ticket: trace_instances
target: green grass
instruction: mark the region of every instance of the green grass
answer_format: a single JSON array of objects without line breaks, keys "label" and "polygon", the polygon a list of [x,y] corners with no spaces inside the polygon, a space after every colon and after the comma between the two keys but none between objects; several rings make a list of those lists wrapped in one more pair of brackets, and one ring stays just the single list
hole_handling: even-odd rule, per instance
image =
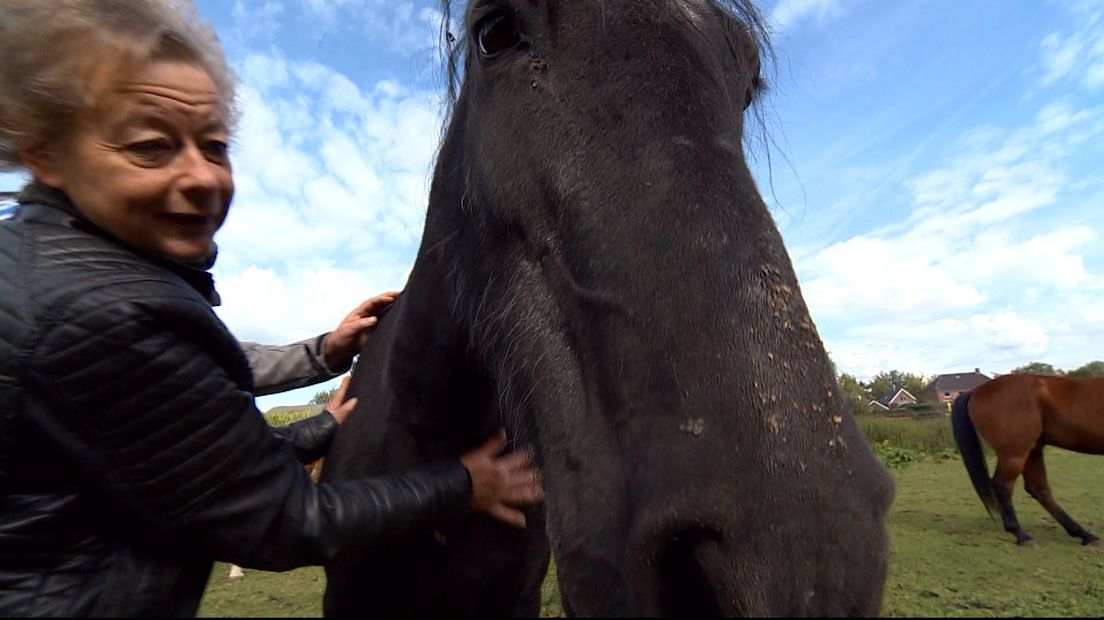
[{"label": "green grass", "polygon": [[325,587],[325,573],[321,567],[308,567],[281,573],[275,573],[249,569],[245,569],[245,577],[235,581],[228,580],[229,564],[216,562],[197,616],[204,617],[315,617],[322,615],[322,598]]},{"label": "green grass", "polygon": [[[918,616],[1040,616],[1097,617],[1104,614],[1104,549],[1082,547],[1078,539],[1070,538],[1040,505],[1025,494],[1020,479],[1014,500],[1021,524],[1040,543],[1036,548],[1019,548],[996,520],[990,519],[973,490],[960,460],[948,453],[949,419],[881,420],[863,417],[867,433],[885,432],[878,440],[887,451],[906,450],[916,457],[901,462],[892,470],[898,491],[887,521],[891,539],[891,556],[882,614],[895,617]],[[325,575],[320,568],[307,568],[276,575],[247,569],[245,580],[227,582],[228,565],[217,564],[200,610],[200,616],[319,616]],[[1098,535],[1104,534],[1104,485],[1104,458],[1049,447],[1046,452],[1049,481],[1059,503],[1081,524]],[[542,617],[559,616],[561,612],[553,565],[544,587]]]},{"label": "green grass", "polygon": [[[1061,528],[1040,505],[1024,493],[1021,478],[1013,501],[1022,527],[1040,543],[1035,548],[1017,547],[1013,536],[1003,531],[999,521],[990,519],[971,486],[959,460],[926,460],[894,472],[898,492],[888,520],[892,553],[882,613],[886,616],[1098,616],[1104,613],[1104,549],[1084,547]],[[1104,458],[1049,448],[1046,452],[1049,481],[1059,503],[1082,525],[1099,535],[1104,531],[1100,510],[1104,503],[1100,481],[1104,478]]]},{"label": "green grass", "polygon": [[[234,581],[227,580],[230,564],[216,563],[197,615],[201,617],[316,617],[322,615],[322,598],[325,586],[325,571],[319,567],[309,567],[281,573],[275,573],[246,569],[244,578]],[[556,566],[551,562],[542,590],[542,608],[539,617],[559,617],[563,616],[556,579]]]}]

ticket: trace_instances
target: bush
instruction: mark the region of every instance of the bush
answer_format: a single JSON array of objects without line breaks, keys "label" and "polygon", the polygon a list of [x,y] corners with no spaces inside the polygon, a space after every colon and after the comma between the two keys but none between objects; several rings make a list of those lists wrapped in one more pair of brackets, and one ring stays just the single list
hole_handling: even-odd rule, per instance
[{"label": "bush", "polygon": [[332,400],[337,390],[336,386],[329,389],[316,392],[309,402],[309,404],[316,405],[326,405]]},{"label": "bush", "polygon": [[894,446],[888,440],[884,440],[877,442],[871,444],[875,452],[889,468],[899,469],[904,467],[913,462],[921,460],[922,454],[914,450]]},{"label": "bush", "polygon": [[899,411],[909,415],[918,416],[946,416],[946,408],[938,402],[925,400],[922,400],[902,407]]},{"label": "bush", "polygon": [[858,424],[871,445],[885,441],[894,446],[911,450],[925,454],[933,455],[947,449],[957,451],[949,416],[924,416],[910,417],[885,414],[856,417]]},{"label": "bush", "polygon": [[[960,458],[954,439],[949,415],[918,415],[882,414],[856,417],[859,426],[867,440],[877,454],[890,468],[901,468],[914,461],[926,458],[942,461]],[[983,448],[988,456],[992,456],[991,450],[983,443]]]}]

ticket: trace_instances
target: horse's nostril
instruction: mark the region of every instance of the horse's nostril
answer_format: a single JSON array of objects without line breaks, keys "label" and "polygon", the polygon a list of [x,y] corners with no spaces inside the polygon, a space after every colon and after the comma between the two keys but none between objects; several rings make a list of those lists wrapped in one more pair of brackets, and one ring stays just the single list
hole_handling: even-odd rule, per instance
[{"label": "horse's nostril", "polygon": [[672,536],[659,558],[658,566],[660,590],[658,596],[661,616],[684,616],[717,617],[726,615],[722,608],[722,601],[725,566],[721,543],[721,535],[714,530],[703,528],[681,530]]}]

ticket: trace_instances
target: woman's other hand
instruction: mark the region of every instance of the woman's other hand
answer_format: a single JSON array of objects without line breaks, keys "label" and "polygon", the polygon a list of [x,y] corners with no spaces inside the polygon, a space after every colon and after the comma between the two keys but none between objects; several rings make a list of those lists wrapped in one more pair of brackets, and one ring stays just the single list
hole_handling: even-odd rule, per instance
[{"label": "woman's other hand", "polygon": [[472,482],[471,509],[486,513],[510,525],[521,528],[526,526],[525,513],[516,506],[535,504],[543,499],[540,471],[534,463],[531,451],[516,452],[499,456],[507,442],[506,430],[500,430],[485,443],[462,456],[461,461],[470,474]]},{"label": "woman's other hand", "polygon": [[339,324],[326,338],[324,344],[324,355],[326,364],[329,368],[338,369],[347,367],[355,356],[362,350],[379,320],[401,293],[397,291],[389,291],[367,299],[343,318]]},{"label": "woman's other hand", "polygon": [[350,375],[345,375],[342,379],[332,398],[326,406],[325,409],[331,413],[340,425],[344,421],[355,407],[357,401],[356,397],[350,398],[346,400],[346,395],[350,381]]}]

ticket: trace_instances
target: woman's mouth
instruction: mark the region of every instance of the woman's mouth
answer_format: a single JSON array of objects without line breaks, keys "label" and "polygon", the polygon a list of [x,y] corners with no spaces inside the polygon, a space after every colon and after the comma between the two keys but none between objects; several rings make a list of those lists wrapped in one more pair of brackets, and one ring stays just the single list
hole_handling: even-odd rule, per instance
[{"label": "woman's mouth", "polygon": [[177,226],[192,229],[201,229],[205,230],[210,228],[214,219],[212,216],[200,214],[180,213],[162,213],[161,217]]}]

